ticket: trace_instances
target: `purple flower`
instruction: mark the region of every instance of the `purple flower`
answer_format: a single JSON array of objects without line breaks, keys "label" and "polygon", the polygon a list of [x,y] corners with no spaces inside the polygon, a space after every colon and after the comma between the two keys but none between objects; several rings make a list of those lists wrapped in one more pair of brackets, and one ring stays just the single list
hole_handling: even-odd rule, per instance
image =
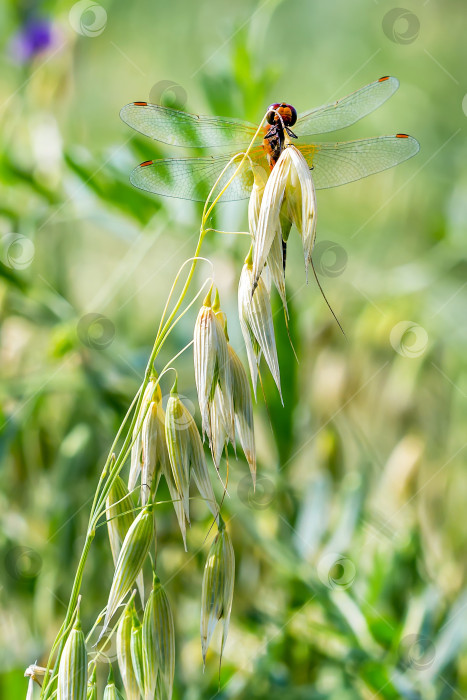
[{"label": "purple flower", "polygon": [[51,47],[55,42],[55,33],[53,29],[52,24],[48,19],[35,17],[28,18],[21,28],[12,38],[10,45],[10,52],[14,60],[19,63],[25,63],[29,61],[37,55]]}]

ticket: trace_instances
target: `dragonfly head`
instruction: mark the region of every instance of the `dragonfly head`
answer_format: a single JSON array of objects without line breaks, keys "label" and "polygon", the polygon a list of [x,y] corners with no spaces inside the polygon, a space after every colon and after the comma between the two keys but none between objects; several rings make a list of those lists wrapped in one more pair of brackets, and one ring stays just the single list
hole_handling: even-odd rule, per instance
[{"label": "dragonfly head", "polygon": [[284,103],[274,103],[269,106],[266,118],[268,123],[272,125],[279,121],[279,114],[285,126],[293,126],[297,119],[297,113],[295,109],[292,105],[282,102]]}]

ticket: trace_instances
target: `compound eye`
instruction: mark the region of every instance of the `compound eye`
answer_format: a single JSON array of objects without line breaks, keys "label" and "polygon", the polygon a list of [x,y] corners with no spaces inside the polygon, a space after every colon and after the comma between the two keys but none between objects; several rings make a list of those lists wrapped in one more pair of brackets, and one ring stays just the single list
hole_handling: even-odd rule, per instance
[{"label": "compound eye", "polygon": [[277,121],[277,115],[276,110],[280,107],[280,103],[273,103],[268,107],[268,111],[266,117],[267,122],[272,125],[273,124]]},{"label": "compound eye", "polygon": [[290,117],[289,126],[293,126],[296,123],[297,119],[297,112],[295,108],[291,105],[286,105],[289,107],[290,111]]}]

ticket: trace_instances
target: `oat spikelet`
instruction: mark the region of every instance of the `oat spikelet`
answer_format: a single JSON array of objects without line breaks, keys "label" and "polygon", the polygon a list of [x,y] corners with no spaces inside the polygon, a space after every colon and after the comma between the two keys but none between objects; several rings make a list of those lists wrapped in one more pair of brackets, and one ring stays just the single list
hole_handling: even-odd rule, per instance
[{"label": "oat spikelet", "polygon": [[[255,238],[255,245],[253,261],[253,283],[255,287],[267,260],[276,285],[282,297],[282,281],[278,275],[280,270],[279,263],[282,248],[281,239],[287,240],[292,222],[296,226],[302,239],[305,261],[305,269],[308,276],[308,267],[316,234],[316,194],[312,174],[303,154],[293,144],[288,144],[283,150],[264,187],[259,212],[256,220],[258,205],[252,206],[253,213],[250,217],[250,229]],[[256,194],[257,199],[261,196]]]},{"label": "oat spikelet", "polygon": [[142,427],[145,415],[149,404],[152,400],[161,401],[161,392],[159,384],[156,387],[156,378],[149,381],[144,393],[140,408],[138,414],[133,432],[133,436],[134,442],[131,451],[131,462],[129,479],[128,484],[128,491],[133,491],[141,473],[142,463],[141,459],[142,441]]},{"label": "oat spikelet", "polygon": [[106,686],[104,690],[103,700],[124,700],[121,694],[116,687],[114,679],[112,666],[110,665],[108,678]]},{"label": "oat spikelet", "polygon": [[[106,500],[106,511],[107,525],[114,566],[116,566],[122,545],[128,531],[133,523],[135,518],[134,511],[134,504],[126,486],[120,476],[117,476],[113,483]],[[144,605],[144,583],[142,571],[140,572],[136,581],[142,602]]]},{"label": "oat spikelet", "polygon": [[165,477],[179,525],[183,540],[185,552],[187,551],[186,534],[187,520],[183,504],[175,483],[170,462],[163,465],[163,473]]},{"label": "oat spikelet", "polygon": [[186,517],[189,523],[189,491],[190,477],[191,447],[188,432],[188,426],[192,419],[185,407],[178,396],[175,385],[171,392],[166,409],[166,419],[165,426],[167,447],[174,480],[178,495],[181,500]]},{"label": "oat spikelet", "polygon": [[212,430],[211,445],[211,451],[214,464],[218,470],[224,447],[229,440],[233,440],[229,434],[226,423],[225,410],[223,396],[219,386],[217,386],[214,395],[210,408],[210,418]]},{"label": "oat spikelet", "polygon": [[141,570],[154,538],[155,534],[155,524],[153,506],[147,505],[139,514],[132,524],[124,539],[117,562],[107,604],[107,608],[102,631],[97,641],[101,639],[107,629],[109,623],[121,602],[132,588]]},{"label": "oat spikelet", "polygon": [[[261,273],[269,292],[270,286],[270,281],[267,277],[271,277],[280,295],[286,313],[288,313],[287,309],[283,253],[282,240],[286,241],[290,231],[291,223],[283,214],[286,203],[283,202],[279,218],[274,220],[278,230],[272,237],[271,245],[265,259],[266,261],[266,266]],[[262,200],[268,178],[268,175],[264,168],[254,168],[254,183],[250,197],[248,211],[249,229],[258,248],[258,256],[260,248],[260,242],[257,242],[257,232]]]},{"label": "oat spikelet", "polygon": [[[29,678],[28,685],[26,700],[33,700],[34,692],[34,685],[35,681],[38,685],[42,685],[43,679],[46,673],[46,668],[39,666],[36,664],[32,664],[25,670],[24,677]],[[49,673],[52,673],[52,670],[49,670]]]},{"label": "oat spikelet", "polygon": [[133,600],[126,608],[118,625],[116,636],[117,658],[120,673],[125,690],[127,700],[140,700],[140,692],[131,657],[131,635],[133,620],[133,616],[135,612]]},{"label": "oat spikelet", "polygon": [[142,442],[142,462],[141,485],[141,501],[144,506],[156,492],[162,472],[163,465],[167,462],[168,457],[165,439],[165,417],[161,401],[152,401],[149,406],[142,428],[141,438]]},{"label": "oat spikelet", "polygon": [[218,509],[208,471],[202,443],[196,424],[191,414],[179,398],[175,381],[166,409],[166,439],[170,463],[175,484],[186,517],[189,523],[189,490],[190,478],[192,473],[199,491],[213,515],[217,517]]},{"label": "oat spikelet", "polygon": [[140,693],[143,698],[145,697],[144,686],[143,653],[142,655],[142,627],[136,612],[133,611],[130,647],[131,659],[134,672],[136,678]]},{"label": "oat spikelet", "polygon": [[291,166],[290,159],[281,155],[271,172],[264,189],[255,235],[255,241],[253,261],[253,285],[256,287],[266,261],[270,252],[275,239],[281,246],[282,231],[280,221],[280,215],[285,196],[286,186]]},{"label": "oat spikelet", "polygon": [[260,277],[253,295],[253,269],[250,251],[242,270],[239,283],[238,296],[238,303],[240,324],[245,343],[253,386],[255,394],[258,371],[258,364],[262,352],[275,381],[282,399],[280,383],[280,374],[276,346],[272,313],[269,295],[264,280]]},{"label": "oat spikelet", "polygon": [[256,482],[256,457],[252,400],[250,387],[246,373],[242,363],[229,343],[228,347],[232,381],[232,392],[234,404],[235,425],[237,434],[249,466],[254,486]]},{"label": "oat spikelet", "polygon": [[194,358],[195,378],[202,420],[202,433],[208,436],[214,460],[217,466],[215,455],[216,429],[214,402],[215,392],[218,387],[222,394],[222,398],[225,427],[229,436],[233,439],[234,428],[233,405],[231,390],[230,369],[228,358],[227,344],[224,330],[225,320],[224,314],[220,310],[218,293],[216,289],[214,304],[211,305],[211,290],[208,294],[198,315],[194,331]]},{"label": "oat spikelet", "polygon": [[60,659],[58,674],[57,700],[86,700],[87,690],[87,655],[84,635],[81,626],[79,607],[78,607],[74,624],[69,634]]},{"label": "oat spikelet", "polygon": [[33,700],[34,690],[34,680],[32,676],[29,676],[28,687],[27,691],[26,700]]},{"label": "oat spikelet", "polygon": [[[175,665],[175,635],[173,617],[168,599],[158,577],[154,574],[153,588],[146,605],[143,622],[143,660],[144,672],[145,700],[152,700],[155,696],[157,686],[159,686],[157,697],[163,700],[171,700],[172,696]],[[164,693],[161,698],[161,689]]]},{"label": "oat spikelet", "polygon": [[285,199],[288,209],[288,217],[296,226],[301,236],[304,254],[306,275],[308,280],[308,268],[316,236],[317,219],[316,194],[312,173],[302,153],[295,146],[290,145],[286,150],[291,162],[291,167],[286,189]]},{"label": "oat spikelet", "polygon": [[93,662],[92,672],[88,679],[87,694],[87,700],[97,700],[97,687],[96,666]]},{"label": "oat spikelet", "polygon": [[235,572],[235,562],[234,553],[230,537],[227,532],[223,521],[220,517],[220,522],[218,532],[211,546],[205,566],[202,585],[201,610],[201,640],[203,661],[205,665],[207,652],[211,638],[217,623],[222,618],[223,620],[223,632],[220,658],[222,656],[228,632],[232,604]]}]

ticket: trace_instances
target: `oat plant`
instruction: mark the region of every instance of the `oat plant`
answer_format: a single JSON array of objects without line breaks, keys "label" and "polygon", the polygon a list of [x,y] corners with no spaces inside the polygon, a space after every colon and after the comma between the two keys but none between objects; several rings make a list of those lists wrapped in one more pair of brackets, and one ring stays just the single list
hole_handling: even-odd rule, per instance
[{"label": "oat plant", "polygon": [[[200,657],[204,664],[211,637],[218,621],[223,624],[220,662],[226,641],[233,600],[235,563],[233,545],[221,511],[228,484],[228,473],[220,475],[221,456],[241,446],[250,469],[254,487],[256,476],[253,400],[263,355],[280,392],[280,379],[270,301],[271,279],[278,288],[286,310],[284,267],[277,257],[277,239],[287,218],[296,224],[303,238],[306,264],[312,251],[315,213],[310,170],[299,174],[292,189],[288,180],[295,159],[279,164],[272,186],[267,173],[253,168],[254,186],[249,207],[252,243],[239,276],[238,306],[251,378],[252,389],[238,351],[230,344],[227,318],[223,311],[213,277],[208,277],[198,290],[191,289],[213,208],[238,175],[250,166],[249,153],[266,119],[265,115],[249,147],[230,159],[205,201],[198,240],[193,256],[182,265],[168,295],[143,380],[119,428],[102,469],[92,503],[85,539],[63,623],[54,641],[46,667],[30,667],[28,693],[31,699],[35,680],[41,686],[40,699],[78,700],[99,697],[96,679],[96,664],[115,636],[119,676],[110,668],[103,698],[126,697],[130,700],[172,697],[175,663],[175,634],[171,604],[157,573],[157,489],[162,477],[167,483],[181,532],[181,544],[187,550],[186,533],[190,523],[190,485],[192,480],[211,515],[216,529],[207,558],[200,597],[201,640]],[[105,608],[97,614],[86,638],[81,628],[80,607],[86,610],[86,618],[93,615],[86,607],[86,592],[82,590],[83,574],[98,526],[107,526],[114,573]],[[179,395],[176,361],[193,346],[194,376],[201,416],[200,429]],[[192,341],[166,362],[162,359],[167,338],[189,309],[200,303]],[[143,566],[149,558],[153,574],[152,590],[145,600]],[[167,405],[163,408],[161,382],[169,373],[175,375]],[[223,497],[218,503],[211,481],[219,477],[224,487]],[[206,453],[203,440],[209,445],[210,459]]]}]

